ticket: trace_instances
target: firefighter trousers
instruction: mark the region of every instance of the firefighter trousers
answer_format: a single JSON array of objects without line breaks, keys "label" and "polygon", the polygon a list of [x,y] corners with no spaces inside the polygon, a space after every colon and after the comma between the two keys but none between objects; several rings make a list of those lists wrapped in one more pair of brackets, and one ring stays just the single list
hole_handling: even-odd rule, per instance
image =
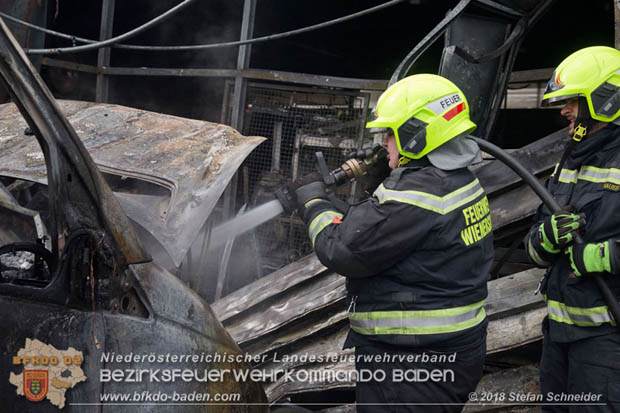
[{"label": "firefighter trousers", "polygon": [[615,333],[592,337],[568,343],[560,343],[551,341],[548,336],[548,320],[544,321],[543,328],[544,337],[540,371],[541,388],[544,404],[542,408],[542,412],[567,412],[571,413],[592,412],[620,412],[620,333]]},{"label": "firefighter trousers", "polygon": [[393,347],[375,344],[356,347],[356,369],[358,373],[358,381],[356,385],[356,409],[357,413],[381,412],[460,412],[467,401],[470,393],[474,391],[483,374],[483,365],[486,353],[486,329],[484,329],[474,342],[451,348],[411,348]]}]

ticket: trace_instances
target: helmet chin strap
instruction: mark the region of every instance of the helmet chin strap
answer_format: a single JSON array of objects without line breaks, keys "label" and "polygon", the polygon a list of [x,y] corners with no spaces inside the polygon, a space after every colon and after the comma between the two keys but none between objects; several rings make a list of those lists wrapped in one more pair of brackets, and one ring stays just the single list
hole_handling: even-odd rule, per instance
[{"label": "helmet chin strap", "polygon": [[588,132],[596,122],[590,115],[590,114],[586,98],[582,97],[578,97],[578,115],[576,119],[573,133],[572,140],[576,142],[580,142],[584,138],[585,138]]},{"label": "helmet chin strap", "polygon": [[398,167],[399,167],[403,166],[407,164],[411,161],[412,161],[412,158],[409,158],[404,156],[400,156],[399,159]]},{"label": "helmet chin strap", "polygon": [[563,153],[560,161],[556,170],[553,182],[557,184],[563,167],[570,154],[576,145],[586,137],[589,131],[596,122],[590,115],[590,114],[586,98],[580,96],[578,99],[578,114],[574,124],[572,139],[568,143]]}]

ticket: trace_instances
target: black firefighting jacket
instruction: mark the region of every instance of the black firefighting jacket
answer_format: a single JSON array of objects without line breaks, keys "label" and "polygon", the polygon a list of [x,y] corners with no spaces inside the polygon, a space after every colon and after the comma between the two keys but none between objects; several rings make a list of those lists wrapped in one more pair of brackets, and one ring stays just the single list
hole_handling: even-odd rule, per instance
[{"label": "black firefighting jacket", "polygon": [[492,234],[488,200],[476,177],[466,168],[449,171],[438,169],[427,162],[422,166],[418,165],[395,169],[366,201],[349,207],[344,217],[328,200],[316,199],[307,203],[304,215],[317,256],[323,264],[347,278],[351,332],[344,347],[369,340],[399,345],[422,346],[461,337],[474,329],[486,328],[484,301],[487,296],[487,283],[493,258]]},{"label": "black firefighting jacket", "polygon": [[[555,185],[551,177],[547,183],[547,188],[560,204],[577,213],[585,212],[587,222],[582,237],[586,243],[620,239],[620,127],[610,124],[576,145],[561,171],[555,171],[554,175],[559,173],[559,182]],[[535,224],[526,237],[526,249],[531,260],[541,266],[549,268],[543,281],[541,290],[547,302],[549,323],[549,333],[552,340],[559,342],[570,342],[588,337],[616,332],[616,328],[611,325],[611,318],[604,300],[593,279],[587,276],[577,277],[572,272],[568,255],[563,253],[553,254],[546,253],[540,245],[538,230],[540,224],[551,212],[544,206],[540,206],[538,210]],[[620,299],[620,277],[604,273],[605,279],[619,301]]]}]

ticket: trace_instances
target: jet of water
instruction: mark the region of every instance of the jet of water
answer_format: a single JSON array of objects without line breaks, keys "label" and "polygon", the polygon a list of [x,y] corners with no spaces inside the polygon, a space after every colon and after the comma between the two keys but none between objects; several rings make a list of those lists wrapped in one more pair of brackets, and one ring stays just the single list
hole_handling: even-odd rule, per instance
[{"label": "jet of water", "polygon": [[211,234],[210,248],[214,248],[224,244],[230,239],[235,237],[248,231],[277,216],[284,211],[280,202],[276,198],[242,214],[214,228]]}]

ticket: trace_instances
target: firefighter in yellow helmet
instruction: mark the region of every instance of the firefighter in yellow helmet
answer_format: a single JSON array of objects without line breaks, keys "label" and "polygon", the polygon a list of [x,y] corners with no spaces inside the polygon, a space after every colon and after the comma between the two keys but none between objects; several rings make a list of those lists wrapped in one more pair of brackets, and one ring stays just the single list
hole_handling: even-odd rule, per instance
[{"label": "firefighter in yellow helmet", "polygon": [[435,75],[420,74],[408,77],[388,88],[380,98],[374,112],[375,118],[366,126],[387,133],[383,143],[387,148],[391,172],[369,199],[340,212],[328,199],[322,182],[307,183],[296,190],[297,200],[317,255],[323,264],[347,278],[350,331],[344,348],[355,347],[356,367],[362,379],[371,372],[371,379],[358,381],[356,391],[357,411],[460,411],[482,376],[487,326],[484,303],[493,255],[491,224],[487,196],[468,166],[481,159],[478,146],[465,136],[475,128],[469,117],[469,108],[464,94],[449,80]]},{"label": "firefighter in yellow helmet", "polygon": [[[570,143],[547,186],[560,205],[566,205],[566,211],[553,214],[543,206],[538,209],[537,220],[525,240],[527,252],[533,262],[548,269],[541,287],[548,309],[548,315],[543,324],[544,340],[540,371],[542,392],[546,403],[557,404],[543,406],[543,411],[620,411],[620,332],[606,305],[594,281],[588,274],[601,273],[620,302],[620,146],[620,127],[616,126],[620,112],[620,51],[607,47],[589,47],[571,54],[556,69],[543,96],[543,105],[562,105],[561,113],[569,122]],[[573,244],[576,231],[580,232],[585,244]],[[604,404],[604,406],[578,406],[579,402]],[[594,395],[595,399],[578,398],[584,394]]]}]

